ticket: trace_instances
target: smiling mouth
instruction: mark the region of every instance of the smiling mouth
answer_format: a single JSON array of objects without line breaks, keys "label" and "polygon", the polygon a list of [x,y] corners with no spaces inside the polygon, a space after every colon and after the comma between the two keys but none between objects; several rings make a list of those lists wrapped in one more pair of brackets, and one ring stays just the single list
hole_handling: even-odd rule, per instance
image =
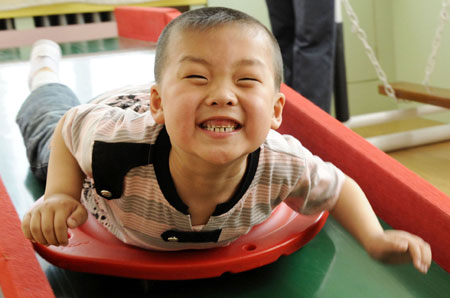
[{"label": "smiling mouth", "polygon": [[240,124],[236,122],[227,120],[226,121],[222,120],[210,120],[212,121],[207,121],[201,124],[200,127],[208,131],[222,133],[226,133],[233,132],[241,128]]}]

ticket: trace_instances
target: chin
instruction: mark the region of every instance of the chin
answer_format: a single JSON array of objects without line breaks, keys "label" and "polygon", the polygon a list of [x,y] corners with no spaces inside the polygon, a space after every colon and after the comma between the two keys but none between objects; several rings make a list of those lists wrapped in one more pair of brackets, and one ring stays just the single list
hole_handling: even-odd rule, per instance
[{"label": "chin", "polygon": [[210,153],[208,157],[203,159],[211,164],[218,166],[224,166],[233,164],[233,163],[242,161],[244,159],[245,161],[249,153],[242,154],[240,155],[230,155],[229,152],[213,152],[215,153]]}]

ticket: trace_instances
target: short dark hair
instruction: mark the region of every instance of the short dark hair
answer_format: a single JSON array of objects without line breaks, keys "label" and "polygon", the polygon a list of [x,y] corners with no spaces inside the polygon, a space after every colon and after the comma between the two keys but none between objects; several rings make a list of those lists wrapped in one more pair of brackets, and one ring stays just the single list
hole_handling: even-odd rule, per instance
[{"label": "short dark hair", "polygon": [[260,29],[267,34],[272,45],[275,86],[278,89],[283,79],[283,64],[280,49],[277,41],[273,35],[261,22],[245,13],[228,8],[220,7],[205,7],[188,11],[182,14],[170,22],[163,30],[158,40],[155,59],[154,72],[156,82],[160,82],[167,57],[167,47],[173,31],[178,29],[187,30],[191,29],[200,30],[207,30],[222,25],[232,23],[237,23],[250,25]]}]

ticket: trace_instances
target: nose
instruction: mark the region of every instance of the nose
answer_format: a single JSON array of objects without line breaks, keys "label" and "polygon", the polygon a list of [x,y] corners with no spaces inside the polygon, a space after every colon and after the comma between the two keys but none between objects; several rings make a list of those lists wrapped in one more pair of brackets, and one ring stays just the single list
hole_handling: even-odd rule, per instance
[{"label": "nose", "polygon": [[206,102],[207,105],[214,106],[235,106],[238,102],[236,94],[234,93],[232,89],[224,85],[219,86],[215,85],[217,86],[212,86],[210,94]]}]

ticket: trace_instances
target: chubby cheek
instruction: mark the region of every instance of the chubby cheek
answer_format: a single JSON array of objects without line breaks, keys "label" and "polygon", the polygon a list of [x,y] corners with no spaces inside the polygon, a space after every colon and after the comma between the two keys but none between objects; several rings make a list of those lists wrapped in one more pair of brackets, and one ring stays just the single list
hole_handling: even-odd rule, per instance
[{"label": "chubby cheek", "polygon": [[181,91],[180,88],[174,88],[165,92],[163,95],[162,105],[164,110],[164,114],[167,122],[168,119],[173,122],[182,121],[188,117],[190,113],[193,114],[193,97]]},{"label": "chubby cheek", "polygon": [[255,106],[247,112],[247,133],[251,135],[254,141],[262,143],[265,139],[271,127],[272,113],[266,106]]},{"label": "chubby cheek", "polygon": [[253,124],[249,127],[248,128],[247,132],[248,134],[256,145],[254,146],[258,147],[263,143],[267,136],[271,126],[266,123],[259,122],[261,123]]},{"label": "chubby cheek", "polygon": [[195,129],[195,117],[194,119],[195,112],[191,105],[184,105],[180,103],[175,103],[169,107],[165,111],[165,125],[169,135],[175,137],[179,141],[184,142],[189,141],[191,137],[190,133]]}]

